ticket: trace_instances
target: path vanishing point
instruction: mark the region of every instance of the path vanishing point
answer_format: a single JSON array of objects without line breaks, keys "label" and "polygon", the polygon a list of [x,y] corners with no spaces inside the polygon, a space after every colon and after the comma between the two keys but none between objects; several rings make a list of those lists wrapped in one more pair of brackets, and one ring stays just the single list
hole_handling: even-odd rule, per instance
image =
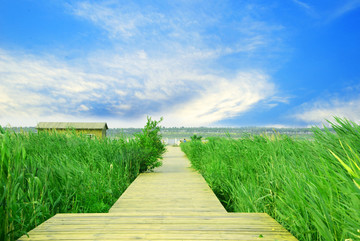
[{"label": "path vanishing point", "polygon": [[66,214],[57,214],[28,233],[29,237],[25,235],[18,240],[148,240],[267,240],[291,240],[297,240],[284,228],[267,214],[263,213],[228,213],[219,201],[200,174],[191,168],[188,160],[178,147],[168,147],[168,152],[164,155],[163,166],[155,169],[153,173],[141,173],[127,189],[113,206],[108,213]]}]

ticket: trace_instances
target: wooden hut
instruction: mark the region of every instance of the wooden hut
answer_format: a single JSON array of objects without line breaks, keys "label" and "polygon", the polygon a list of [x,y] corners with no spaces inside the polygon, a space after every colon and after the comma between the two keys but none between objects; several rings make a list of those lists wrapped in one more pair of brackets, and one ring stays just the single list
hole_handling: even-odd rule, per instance
[{"label": "wooden hut", "polygon": [[74,130],[76,133],[88,135],[91,137],[95,136],[101,138],[105,138],[106,136],[106,131],[108,128],[107,123],[103,122],[99,123],[91,122],[39,122],[37,126],[37,127],[38,132],[44,131],[48,131],[65,132]]}]

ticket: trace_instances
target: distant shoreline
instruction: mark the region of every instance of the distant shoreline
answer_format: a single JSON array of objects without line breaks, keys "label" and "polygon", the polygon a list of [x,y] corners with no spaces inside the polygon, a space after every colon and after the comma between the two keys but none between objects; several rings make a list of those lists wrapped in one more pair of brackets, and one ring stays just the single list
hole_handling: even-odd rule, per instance
[{"label": "distant shoreline", "polygon": [[[302,137],[312,137],[313,133],[311,128],[282,128],[260,127],[233,127],[229,128],[225,127],[172,127],[168,128],[162,127],[161,132],[163,138],[176,138],[180,139],[187,138],[195,134],[204,137],[225,137],[238,138],[242,137],[246,135],[262,135],[264,134],[269,135],[277,133],[278,134],[284,134],[289,136]],[[107,131],[107,137],[113,138],[120,136],[131,136],[137,133],[141,133],[141,128],[109,128]],[[26,132],[30,132],[37,133],[36,127],[4,127],[4,129],[12,129],[15,133]]]}]

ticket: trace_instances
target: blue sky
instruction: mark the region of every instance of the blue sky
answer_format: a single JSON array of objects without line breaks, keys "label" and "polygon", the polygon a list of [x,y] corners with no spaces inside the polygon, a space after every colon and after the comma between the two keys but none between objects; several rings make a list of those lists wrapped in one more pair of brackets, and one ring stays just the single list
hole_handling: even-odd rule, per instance
[{"label": "blue sky", "polygon": [[164,117],[163,126],[252,126],[301,127],[319,125],[333,116],[345,117],[356,122],[360,120],[360,0],[331,1],[285,0],[264,1],[258,0],[207,1],[198,0],[138,1],[0,0],[0,126],[34,126],[40,121],[105,121],[112,127],[140,127],[145,124],[147,115],[157,119]]}]

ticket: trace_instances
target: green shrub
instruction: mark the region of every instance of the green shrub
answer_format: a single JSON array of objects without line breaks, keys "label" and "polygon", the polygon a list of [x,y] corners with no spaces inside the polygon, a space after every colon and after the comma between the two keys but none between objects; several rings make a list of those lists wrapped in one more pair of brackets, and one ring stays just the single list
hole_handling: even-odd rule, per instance
[{"label": "green shrub", "polygon": [[147,117],[147,124],[143,129],[141,133],[135,135],[136,139],[140,146],[142,150],[142,159],[140,163],[140,172],[144,172],[144,171],[153,169],[153,168],[161,166],[162,162],[160,161],[162,154],[164,154],[166,150],[165,146],[162,142],[162,137],[160,133],[160,128],[159,123],[163,120],[162,118],[158,121],[151,120],[151,117]]},{"label": "green shrub", "polygon": [[191,141],[201,141],[202,137],[203,136],[198,136],[195,134],[189,138],[191,138]]}]

